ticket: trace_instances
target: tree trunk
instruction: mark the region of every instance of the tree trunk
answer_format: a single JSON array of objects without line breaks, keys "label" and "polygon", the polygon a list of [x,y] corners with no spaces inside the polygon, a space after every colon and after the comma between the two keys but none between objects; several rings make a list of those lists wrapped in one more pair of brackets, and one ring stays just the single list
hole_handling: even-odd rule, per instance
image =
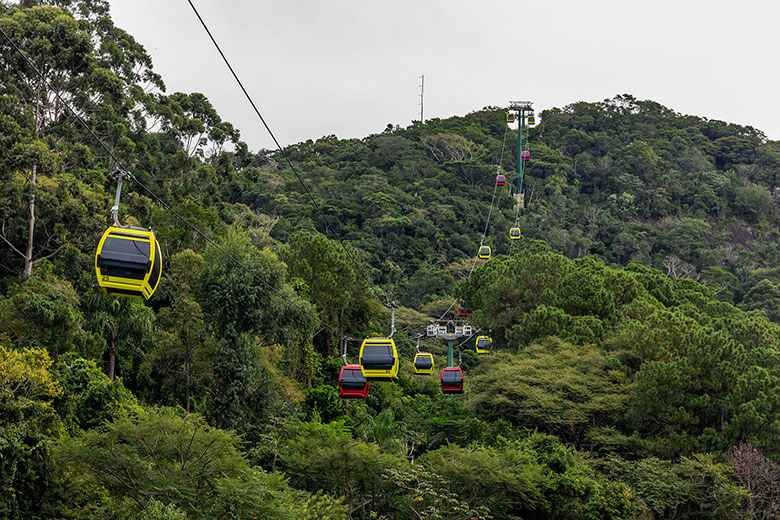
[{"label": "tree trunk", "polygon": [[185,408],[187,413],[190,413],[190,364],[189,359],[185,363],[186,390],[186,404]]},{"label": "tree trunk", "polygon": [[117,334],[113,332],[110,346],[109,359],[109,379],[113,382],[115,378],[115,370],[116,354]]},{"label": "tree trunk", "polygon": [[28,234],[27,245],[24,257],[24,276],[27,277],[31,276],[33,265],[33,247],[34,239],[35,217],[35,188],[37,181],[37,166],[35,163],[32,167],[30,179],[30,183],[33,187],[31,191],[29,202],[28,229]]}]

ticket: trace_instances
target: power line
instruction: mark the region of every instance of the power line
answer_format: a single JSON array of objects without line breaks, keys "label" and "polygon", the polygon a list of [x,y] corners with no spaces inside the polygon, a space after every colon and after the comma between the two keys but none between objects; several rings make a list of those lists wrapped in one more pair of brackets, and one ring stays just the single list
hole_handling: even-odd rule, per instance
[{"label": "power line", "polygon": [[328,219],[324,213],[285,151],[282,147],[246,89],[197,9],[191,0],[187,0],[190,6],[215,47],[253,109],[298,180],[304,191],[322,218],[326,231],[336,238],[366,283],[368,288],[381,303],[382,299],[375,290],[362,267],[356,260],[339,235],[333,232]]},{"label": "power line", "polygon": [[[175,210],[172,206],[156,195],[153,191],[138,180],[118,158],[114,155],[112,151],[95,133],[87,123],[60,95],[58,91],[52,88],[50,83],[40,71],[0,26],[0,32],[27,64],[41,79],[46,85],[49,90],[53,92],[60,103],[73,115],[99,145],[105,150],[108,155],[121,170],[161,205],[218,250],[227,258],[242,268],[248,273],[268,288],[279,297],[287,301],[289,299],[279,291],[213,241],[207,234],[198,228]],[[325,323],[316,315],[312,315],[313,319],[321,325],[335,331],[333,327]],[[309,309],[299,304],[295,304],[306,313]],[[17,72],[21,74],[21,71],[17,68]]]}]

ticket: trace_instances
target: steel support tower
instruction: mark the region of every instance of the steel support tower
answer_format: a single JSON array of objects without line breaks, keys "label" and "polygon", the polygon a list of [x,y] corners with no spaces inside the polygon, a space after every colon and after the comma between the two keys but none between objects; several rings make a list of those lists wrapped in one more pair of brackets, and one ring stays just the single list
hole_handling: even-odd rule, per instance
[{"label": "steel support tower", "polygon": [[516,179],[516,190],[515,197],[517,206],[522,209],[524,206],[523,162],[521,156],[523,149],[522,137],[527,115],[533,115],[532,101],[512,101],[507,111],[516,113],[518,121],[518,131],[516,157],[517,163],[516,170],[517,174]]}]

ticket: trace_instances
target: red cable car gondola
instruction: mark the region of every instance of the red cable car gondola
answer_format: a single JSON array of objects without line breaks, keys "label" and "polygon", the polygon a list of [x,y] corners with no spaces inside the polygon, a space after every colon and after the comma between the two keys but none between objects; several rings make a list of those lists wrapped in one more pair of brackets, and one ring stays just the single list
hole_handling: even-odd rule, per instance
[{"label": "red cable car gondola", "polygon": [[496,177],[496,185],[499,186],[504,186],[506,181],[505,176],[501,174],[498,174]]},{"label": "red cable car gondola", "polygon": [[457,393],[463,393],[463,373],[461,367],[447,367],[442,369],[441,376],[441,384],[442,392],[446,394]]},{"label": "red cable car gondola", "polygon": [[364,377],[360,365],[344,365],[341,369],[339,377],[339,390],[342,398],[346,398],[365,399],[369,392],[370,384]]},{"label": "red cable car gondola", "polygon": [[521,160],[524,161],[529,161],[530,159],[530,151],[525,150],[521,152]]}]

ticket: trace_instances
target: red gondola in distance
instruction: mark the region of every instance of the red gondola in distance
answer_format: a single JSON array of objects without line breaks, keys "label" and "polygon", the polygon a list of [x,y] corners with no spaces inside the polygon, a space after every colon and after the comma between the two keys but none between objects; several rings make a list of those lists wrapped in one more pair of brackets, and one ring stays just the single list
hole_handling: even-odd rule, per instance
[{"label": "red gondola in distance", "polygon": [[442,369],[440,380],[441,380],[441,384],[442,392],[446,394],[459,393],[463,393],[463,373],[461,367],[447,367]]},{"label": "red gondola in distance", "polygon": [[343,365],[339,375],[339,390],[342,398],[365,399],[369,392],[370,384],[364,377],[360,365]]},{"label": "red gondola in distance", "polygon": [[530,159],[530,151],[529,151],[526,150],[521,152],[521,160],[524,161],[529,161]]},{"label": "red gondola in distance", "polygon": [[496,177],[496,185],[499,186],[504,186],[506,182],[506,179],[504,175],[502,174],[498,174]]}]

